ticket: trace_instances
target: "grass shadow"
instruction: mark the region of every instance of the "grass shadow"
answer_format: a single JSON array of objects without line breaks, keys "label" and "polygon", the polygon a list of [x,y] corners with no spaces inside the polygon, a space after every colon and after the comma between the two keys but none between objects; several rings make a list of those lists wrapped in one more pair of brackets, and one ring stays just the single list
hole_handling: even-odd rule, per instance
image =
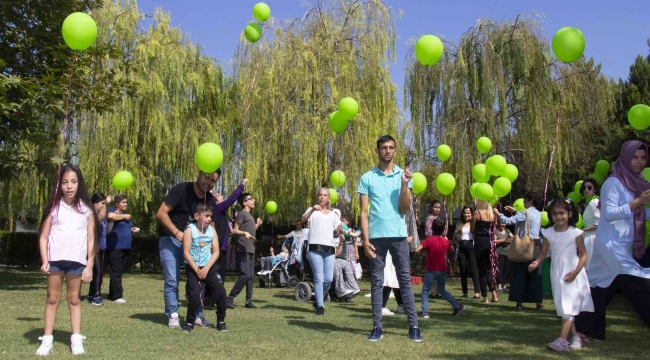
[{"label": "grass shadow", "polygon": [[295,320],[291,320],[287,322],[289,325],[301,327],[307,329],[319,331],[324,332],[339,332],[352,333],[362,335],[366,335],[367,332],[359,329],[339,326],[330,323],[326,323],[306,321]]},{"label": "grass shadow", "polygon": [[[37,329],[32,329],[24,333],[23,336],[25,338],[29,341],[30,344],[40,344],[40,340],[38,338],[43,335],[43,328],[35,328]],[[55,329],[52,334],[55,342],[64,344],[68,347],[70,336],[73,334],[69,331],[59,330]]]},{"label": "grass shadow", "polygon": [[31,270],[5,269],[3,267],[0,271],[0,290],[12,291],[19,290],[38,290],[46,288],[46,279],[44,275],[37,271]]},{"label": "grass shadow", "polygon": [[140,313],[138,314],[134,314],[129,317],[130,318],[149,322],[157,324],[166,325],[164,326],[168,325],[168,321],[165,315],[160,313]]},{"label": "grass shadow", "polygon": [[294,306],[287,306],[270,304],[262,307],[264,309],[274,309],[286,311],[298,312],[309,313],[313,313],[312,307],[306,308]]},{"label": "grass shadow", "polygon": [[42,318],[30,317],[19,317],[15,320],[22,321],[30,322],[35,321],[39,321],[43,320]]}]

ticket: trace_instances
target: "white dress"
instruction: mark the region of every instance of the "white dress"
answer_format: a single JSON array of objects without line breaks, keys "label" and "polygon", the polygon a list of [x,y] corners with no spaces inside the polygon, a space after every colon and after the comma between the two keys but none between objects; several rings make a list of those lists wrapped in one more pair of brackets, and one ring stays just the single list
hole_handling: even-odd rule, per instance
[{"label": "white dress", "polygon": [[[604,183],[601,189],[601,220],[598,226],[590,269],[588,275],[590,285],[594,287],[607,288],[618,275],[625,274],[643,278],[650,279],[650,268],[643,268],[634,259],[632,253],[632,247],[634,240],[634,220],[629,204],[634,199],[634,195],[616,178],[610,177]],[[650,208],[646,208],[646,219],[650,221]]]},{"label": "white dress", "polygon": [[[592,226],[598,226],[600,218],[600,209],[598,209],[599,199],[592,199],[586,207],[583,216],[584,227],[586,228]],[[593,251],[596,235],[596,230],[591,231],[584,231],[584,241],[588,256],[588,260],[584,267],[588,271],[591,260],[593,255]]]},{"label": "white dress", "polygon": [[388,252],[385,259],[384,276],[384,282],[383,286],[386,287],[395,288],[399,289],[400,287],[396,276],[396,272],[390,252]]},{"label": "white dress", "polygon": [[571,283],[564,281],[564,276],[575,269],[579,261],[577,253],[577,247],[575,239],[584,232],[571,226],[567,231],[561,232],[556,232],[553,227],[542,230],[542,235],[549,241],[549,247],[552,251],[553,255],[551,263],[551,282],[554,302],[558,316],[574,316],[578,315],[582,312],[594,312],[594,307],[590,291],[589,284],[586,272],[583,268]]}]

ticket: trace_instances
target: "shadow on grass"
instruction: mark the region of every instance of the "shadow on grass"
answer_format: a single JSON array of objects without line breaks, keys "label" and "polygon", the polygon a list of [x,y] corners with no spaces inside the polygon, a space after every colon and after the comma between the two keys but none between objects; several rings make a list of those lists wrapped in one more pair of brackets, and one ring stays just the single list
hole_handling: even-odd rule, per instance
[{"label": "shadow on grass", "polygon": [[44,320],[42,318],[30,317],[19,317],[15,320],[22,321],[30,322],[35,321],[40,321]]},{"label": "shadow on grass", "polygon": [[[54,342],[65,344],[67,347],[70,343],[70,336],[73,334],[69,331],[66,331],[54,329],[53,334]],[[40,344],[40,340],[38,338],[43,335],[43,328],[37,328],[28,331],[23,334],[23,337],[27,339],[32,344]],[[36,349],[34,347],[34,352]]]},{"label": "shadow on grass", "polygon": [[165,315],[160,313],[142,313],[138,314],[134,314],[130,316],[130,318],[149,322],[157,324],[161,324],[166,326],[168,325],[168,321]]},{"label": "shadow on grass", "polygon": [[308,307],[287,306],[268,304],[270,305],[265,305],[261,308],[266,309],[275,309],[279,310],[296,312],[309,313],[313,313],[313,311],[311,307],[307,308]]},{"label": "shadow on grass", "polygon": [[341,332],[358,334],[362,335],[366,335],[368,331],[364,331],[359,329],[339,326],[329,323],[315,322],[295,320],[289,320],[288,324],[292,326],[296,326],[301,327],[307,329],[319,331],[324,332]]},{"label": "shadow on grass", "polygon": [[31,270],[7,269],[0,269],[0,290],[12,291],[19,290],[24,291],[46,289],[46,279],[44,275],[37,271]]},{"label": "shadow on grass", "polygon": [[292,292],[291,294],[287,293],[277,293],[273,295],[273,297],[278,298],[286,299],[291,300],[295,300],[295,296]]}]

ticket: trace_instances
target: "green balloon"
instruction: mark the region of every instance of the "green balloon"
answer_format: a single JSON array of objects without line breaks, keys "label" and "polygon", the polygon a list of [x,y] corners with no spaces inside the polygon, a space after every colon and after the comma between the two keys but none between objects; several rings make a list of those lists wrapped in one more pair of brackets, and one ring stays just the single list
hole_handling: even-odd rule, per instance
[{"label": "green balloon", "polygon": [[436,64],[441,58],[443,54],[444,48],[442,41],[437,37],[433,35],[424,35],[417,40],[415,47],[415,54],[417,59],[422,65],[429,66]]},{"label": "green balloon", "polygon": [[647,180],[646,181],[650,182],[650,167],[646,168],[645,168],[642,173],[643,177]]},{"label": "green balloon", "polygon": [[417,195],[425,192],[427,185],[427,181],[426,177],[422,174],[418,172],[414,172],[412,175],[412,193]]},{"label": "green balloon", "polygon": [[571,63],[579,59],[582,55],[584,51],[586,43],[585,42],[585,38],[583,34],[579,29],[572,27],[564,27],[557,31],[552,40],[552,48],[555,55],[559,60],[565,63]]},{"label": "green balloon", "polygon": [[479,199],[480,200],[485,201],[489,201],[493,199],[495,194],[492,186],[486,183],[482,183],[477,186],[476,191],[476,195]]},{"label": "green balloon", "polygon": [[485,166],[486,165],[487,172],[491,175],[496,176],[500,176],[503,172],[507,164],[506,160],[503,156],[499,155],[494,155],[487,159]]},{"label": "green balloon", "polygon": [[330,182],[333,186],[341,188],[345,183],[346,181],[346,176],[343,171],[337,170],[333,172],[332,173],[330,177]]},{"label": "green balloon", "polygon": [[637,104],[630,109],[627,114],[628,122],[635,130],[642,131],[646,129],[650,126],[650,107],[644,104]]},{"label": "green balloon", "polygon": [[503,177],[507,178],[511,183],[515,181],[518,177],[518,169],[515,165],[511,164],[506,164],[506,165],[501,175]]},{"label": "green balloon", "polygon": [[92,17],[85,13],[80,12],[76,12],[67,16],[62,25],[62,35],[66,44],[73,50],[78,51],[83,51],[92,45],[95,41],[97,34],[97,26]]},{"label": "green balloon", "polygon": [[223,154],[222,150],[219,145],[209,142],[201,145],[197,150],[195,156],[195,160],[197,165],[202,172],[209,174],[215,172],[221,166],[223,159]]},{"label": "green balloon", "polygon": [[337,203],[336,202],[338,201],[339,197],[338,192],[334,189],[330,188],[329,190],[330,196],[330,202],[332,205]]},{"label": "green balloon", "polygon": [[487,172],[486,165],[484,164],[476,164],[472,169],[472,175],[475,181],[481,183],[486,183],[490,180],[490,176]]},{"label": "green balloon", "polygon": [[490,199],[490,203],[492,206],[496,205],[496,204],[498,200],[496,194],[491,201]]},{"label": "green balloon", "polygon": [[112,182],[112,184],[115,189],[118,190],[122,191],[128,189],[133,183],[134,179],[131,173],[127,171],[120,171],[113,177]]},{"label": "green balloon", "polygon": [[249,42],[254,43],[258,41],[261,37],[263,32],[261,27],[259,24],[255,23],[249,23],[245,28],[244,33],[245,37]]},{"label": "green balloon", "polygon": [[274,214],[277,210],[278,206],[276,202],[272,201],[268,201],[265,206],[266,211],[270,214]]},{"label": "green balloon", "polygon": [[482,137],[477,140],[477,141],[476,145],[478,150],[481,154],[485,154],[491,150],[492,144],[490,139],[486,137]]},{"label": "green balloon", "polygon": [[543,211],[540,213],[541,217],[541,226],[546,226],[550,223],[548,215],[549,214],[545,211]]},{"label": "green balloon", "polygon": [[608,161],[604,160],[599,160],[596,164],[595,169],[595,173],[603,176],[607,176],[609,174],[610,168],[610,164]]},{"label": "green balloon", "polygon": [[346,97],[341,100],[338,105],[338,111],[345,119],[349,121],[354,119],[358,112],[359,108],[358,103],[354,99],[350,97]]},{"label": "green balloon", "polygon": [[452,150],[451,149],[448,145],[444,144],[438,146],[436,150],[436,154],[439,160],[445,162],[443,161],[447,161],[450,158],[452,154]]},{"label": "green balloon", "polygon": [[[589,176],[597,181],[598,185],[602,185],[605,179],[605,176],[600,174],[594,173],[593,173]],[[579,192],[578,193],[579,195]]]},{"label": "green balloon", "polygon": [[470,193],[472,197],[472,198],[476,197],[476,189],[480,183],[473,183],[470,188]]},{"label": "green balloon", "polygon": [[444,195],[450,195],[454,191],[456,184],[455,178],[452,174],[448,173],[440,173],[436,179],[436,186],[439,192]]},{"label": "green balloon", "polygon": [[510,180],[504,177],[498,177],[494,182],[493,186],[495,195],[500,196],[498,197],[503,197],[510,193],[512,185],[511,184]]},{"label": "green balloon", "polygon": [[584,225],[583,218],[581,214],[579,214],[579,219],[577,223],[576,224],[576,228],[581,229],[585,226]]},{"label": "green balloon", "polygon": [[578,194],[582,193],[581,192],[581,188],[583,183],[583,180],[581,180],[577,182],[576,183],[574,186],[574,192]]},{"label": "green balloon", "polygon": [[513,204],[513,208],[518,211],[522,211],[525,210],[524,199],[522,198],[518,198]]},{"label": "green balloon", "polygon": [[330,129],[336,133],[343,133],[347,128],[348,124],[348,120],[338,111],[334,112],[329,115],[329,125]]},{"label": "green balloon", "polygon": [[253,15],[255,19],[261,22],[268,20],[271,14],[271,11],[269,7],[266,3],[257,3],[253,8]]},{"label": "green balloon", "polygon": [[567,196],[568,199],[572,201],[576,205],[581,201],[582,197],[579,193],[574,192],[570,192]]}]

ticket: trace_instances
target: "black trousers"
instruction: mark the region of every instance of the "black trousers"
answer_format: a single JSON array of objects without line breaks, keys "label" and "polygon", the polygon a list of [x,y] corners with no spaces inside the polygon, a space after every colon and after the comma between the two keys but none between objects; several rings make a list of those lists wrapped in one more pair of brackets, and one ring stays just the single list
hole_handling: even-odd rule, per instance
[{"label": "black trousers", "polygon": [[491,244],[489,239],[487,240],[474,240],[474,248],[478,270],[480,286],[480,292],[483,297],[487,297],[488,291],[494,291],[491,258]]},{"label": "black trousers", "polygon": [[110,278],[109,293],[107,298],[110,300],[115,300],[123,298],[123,294],[122,277],[127,268],[131,252],[131,249],[115,249],[108,251],[108,258]]},{"label": "black trousers", "polygon": [[226,308],[225,289],[218,273],[218,268],[214,266],[210,268],[205,279],[200,280],[195,272],[188,267],[187,272],[187,281],[189,293],[188,296],[188,305],[186,323],[193,324],[196,319],[196,314],[198,306],[201,302],[202,290],[201,282],[206,283],[206,292],[210,293],[211,297],[216,303],[216,307],[217,323],[224,322],[226,315]]},{"label": "black trousers", "polygon": [[245,249],[241,248],[238,248],[236,253],[238,266],[239,267],[240,275],[230,292],[229,297],[233,298],[239,295],[245,286],[246,288],[246,302],[252,301],[254,273],[254,262],[255,258],[253,253],[247,253]]},{"label": "black trousers", "polygon": [[650,279],[642,278],[629,275],[618,275],[607,288],[591,287],[591,294],[594,305],[594,312],[583,312],[574,318],[577,331],[593,338],[601,340],[605,340],[606,321],[606,308],[618,291],[620,290],[623,295],[630,303],[635,311],[643,321],[646,326],[650,327],[650,293]]},{"label": "black trousers", "polygon": [[507,255],[499,255],[498,258],[498,266],[499,272],[497,277],[497,281],[499,285],[506,285],[509,281],[510,264],[507,258]]},{"label": "black trousers", "polygon": [[223,283],[225,283],[226,275],[227,252],[227,250],[220,250],[220,254],[216,265],[219,267],[218,271]]},{"label": "black trousers", "polygon": [[394,293],[398,306],[403,304],[402,298],[401,296],[401,292],[399,288],[393,288],[385,286],[384,288],[383,286],[383,306],[381,307],[385,308],[389,299],[391,291]]},{"label": "black trousers", "polygon": [[474,241],[461,241],[459,245],[459,266],[460,270],[462,291],[465,296],[468,292],[468,275],[471,275],[475,293],[480,293],[480,286],[477,263],[474,248]]},{"label": "black trousers", "polygon": [[88,295],[90,297],[101,296],[101,288],[103,277],[105,250],[99,250],[95,258],[93,266],[93,278],[89,286]]}]

